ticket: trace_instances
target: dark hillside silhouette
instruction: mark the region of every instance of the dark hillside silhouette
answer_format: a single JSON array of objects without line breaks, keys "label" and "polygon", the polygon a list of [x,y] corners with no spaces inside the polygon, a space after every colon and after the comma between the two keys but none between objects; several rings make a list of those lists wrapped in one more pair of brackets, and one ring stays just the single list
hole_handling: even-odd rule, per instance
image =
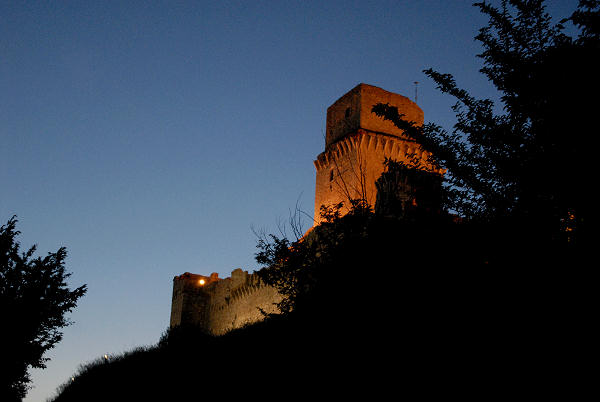
[{"label": "dark hillside silhouette", "polygon": [[[93,363],[81,369],[54,401],[163,399],[167,400],[226,399],[288,400],[294,398],[320,398],[382,400],[392,397],[456,397],[481,400],[519,397],[579,400],[586,393],[592,370],[588,368],[593,320],[591,269],[581,262],[582,248],[588,241],[585,175],[592,159],[587,159],[594,114],[579,90],[586,86],[597,89],[598,78],[590,59],[598,54],[599,1],[584,1],[570,20],[582,29],[579,38],[569,38],[547,20],[540,1],[513,1],[496,10],[487,3],[477,4],[491,20],[477,38],[484,44],[484,73],[501,92],[505,115],[495,116],[490,101],[475,99],[458,87],[451,76],[428,71],[441,90],[457,97],[457,124],[451,133],[435,125],[412,126],[386,104],[373,109],[421,142],[435,155],[435,162],[449,170],[445,190],[426,173],[411,173],[391,161],[378,184],[378,203],[373,208],[362,200],[353,200],[349,214],[340,217],[338,206],[323,207],[323,222],[297,242],[273,235],[261,239],[257,256],[262,279],[288,297],[280,306],[283,314],[269,316],[265,321],[214,338],[194,328],[174,327],[155,346]],[[576,89],[560,79],[566,73],[583,85]]]},{"label": "dark hillside silhouette", "polygon": [[[488,238],[478,239],[482,232],[441,217],[422,224],[381,216],[362,210],[314,228],[315,243],[305,238],[306,246],[287,254],[287,262],[293,264],[320,251],[322,264],[307,272],[297,270],[292,278],[301,290],[295,293],[293,309],[286,313],[218,337],[207,335],[194,328],[175,327],[166,333],[157,346],[96,362],[75,375],[75,380],[66,386],[56,401],[105,399],[107,395],[92,391],[103,388],[112,400],[149,399],[243,398],[256,397],[267,400],[314,396],[382,398],[390,392],[401,393],[422,390],[441,396],[455,387],[486,388],[485,395],[511,394],[517,384],[506,380],[506,376],[526,378],[529,385],[554,381],[561,386],[552,389],[557,394],[570,393],[573,376],[582,374],[573,364],[571,352],[580,353],[565,319],[577,321],[580,317],[563,304],[553,288],[544,288],[549,277],[530,277],[502,267],[488,267],[485,251],[473,253],[470,248],[484,246]],[[569,341],[569,353],[560,345]]]}]

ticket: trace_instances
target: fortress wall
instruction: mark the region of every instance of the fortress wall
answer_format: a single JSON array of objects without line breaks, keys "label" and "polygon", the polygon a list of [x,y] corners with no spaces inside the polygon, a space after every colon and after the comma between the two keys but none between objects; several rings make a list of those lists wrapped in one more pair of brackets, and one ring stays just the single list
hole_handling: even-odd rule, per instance
[{"label": "fortress wall", "polygon": [[371,131],[385,133],[398,137],[405,138],[403,131],[396,127],[391,121],[383,119],[372,112],[372,107],[378,103],[389,104],[398,108],[399,112],[404,114],[404,120],[411,121],[418,125],[422,125],[424,121],[424,114],[418,105],[406,97],[401,95],[384,90],[380,88],[364,84],[361,84],[361,94],[360,127]]},{"label": "fortress wall", "polygon": [[[268,313],[278,312],[275,304],[281,300],[281,295],[273,288],[263,283],[256,274],[250,274],[240,269],[236,269],[232,273],[230,278],[220,279],[187,273],[174,278],[174,285],[171,318],[171,326],[190,324],[200,326],[209,333],[216,335],[221,335],[231,330],[265,319],[260,309]],[[199,279],[205,279],[204,286],[199,283]],[[207,278],[213,278],[211,282],[206,281]]]},{"label": "fortress wall", "polygon": [[326,126],[326,147],[328,147],[349,133],[356,131],[360,126],[360,119],[361,99],[360,95],[361,87],[357,86],[337,100],[336,102],[327,109]]},{"label": "fortress wall", "polygon": [[361,83],[342,96],[327,109],[326,134],[325,151],[319,155],[315,161],[316,172],[315,207],[314,211],[315,225],[320,223],[320,206],[345,203],[340,213],[345,214],[350,210],[349,198],[356,199],[364,198],[373,208],[376,200],[377,192],[375,183],[384,171],[384,161],[385,157],[400,161],[409,162],[412,154],[425,165],[431,169],[426,162],[428,155],[423,153],[422,148],[391,122],[377,116],[371,112],[373,106],[378,103],[388,104],[397,107],[399,112],[404,114],[404,119],[422,126],[425,116],[418,105],[406,97],[374,86]]},{"label": "fortress wall", "polygon": [[[202,291],[202,286],[207,286],[212,283],[219,281],[218,275],[214,274],[209,277],[186,272],[186,273],[175,277],[173,281],[173,289],[170,325],[171,327],[184,324],[193,324],[205,321],[205,313],[207,300]],[[204,285],[200,285],[203,280]]]},{"label": "fortress wall", "polygon": [[[261,313],[261,309],[267,313],[274,313],[279,312],[274,304],[281,300],[281,297],[275,289],[263,283],[253,274],[248,276],[248,282],[238,286],[227,289],[222,289],[218,297],[211,297],[207,320],[210,332],[216,335],[220,335],[240,327],[263,320],[265,316]],[[226,293],[228,296],[223,297]]]},{"label": "fortress wall", "polygon": [[[412,121],[419,125],[423,124],[423,112],[416,103],[405,97],[370,85],[359,84],[327,109],[325,149],[314,162],[316,168],[315,225],[320,223],[320,206],[344,203],[344,208],[339,212],[344,215],[349,209],[349,197],[355,199],[365,197],[371,206],[375,206],[377,191],[375,183],[384,171],[383,161],[386,157],[399,161],[410,162],[410,156],[414,154],[429,170],[444,173],[428,165],[427,156],[420,147],[392,123],[376,116],[371,111],[374,104],[383,103],[398,107],[400,113],[404,114],[405,120]],[[257,275],[236,268],[230,278],[220,279],[215,273],[208,277],[187,273],[174,277],[171,326],[186,324],[196,325],[213,334],[222,334],[250,323],[262,320],[261,308],[267,312],[275,312],[274,303],[281,301],[281,295],[273,288],[261,283]]]},{"label": "fortress wall", "polygon": [[361,83],[345,94],[327,109],[326,128],[326,149],[347,135],[354,133],[360,128],[375,132],[385,133],[400,138],[405,138],[403,131],[395,126],[392,122],[382,119],[371,112],[373,106],[379,103],[388,104],[397,107],[400,113],[404,114],[404,119],[420,125],[424,123],[424,115],[419,106],[408,98],[398,94],[390,92],[374,86]]},{"label": "fortress wall", "polygon": [[384,161],[386,157],[399,161],[409,162],[413,154],[429,169],[436,170],[427,162],[428,156],[416,142],[359,128],[356,132],[338,141],[318,156],[314,162],[316,169],[315,209],[315,225],[320,223],[320,205],[329,205],[344,202],[341,213],[345,214],[349,209],[348,194],[353,198],[361,198],[364,187],[364,195],[367,201],[373,207],[375,203],[377,192],[375,183],[384,171]]}]

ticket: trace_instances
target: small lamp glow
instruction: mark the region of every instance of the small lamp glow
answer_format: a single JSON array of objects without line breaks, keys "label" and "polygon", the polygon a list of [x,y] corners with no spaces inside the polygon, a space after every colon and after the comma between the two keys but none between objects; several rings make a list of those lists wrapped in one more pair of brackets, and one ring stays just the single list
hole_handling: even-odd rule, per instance
[{"label": "small lamp glow", "polygon": [[198,282],[200,286],[203,286],[205,284],[205,280],[204,279],[200,279]]}]

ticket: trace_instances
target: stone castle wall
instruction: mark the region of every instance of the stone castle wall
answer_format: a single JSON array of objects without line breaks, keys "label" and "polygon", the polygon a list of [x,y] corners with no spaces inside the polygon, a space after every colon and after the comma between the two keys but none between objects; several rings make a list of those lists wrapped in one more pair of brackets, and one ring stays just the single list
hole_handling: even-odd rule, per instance
[{"label": "stone castle wall", "polygon": [[262,320],[264,316],[261,310],[267,313],[274,313],[278,312],[276,305],[282,298],[275,289],[263,283],[256,274],[249,274],[241,269],[237,269],[232,272],[231,277],[222,279],[213,273],[210,277],[187,273],[174,277],[171,318],[170,327],[181,325],[193,325],[201,327],[207,332],[214,335],[221,335],[233,329]]},{"label": "stone castle wall", "polygon": [[[349,209],[349,199],[365,198],[371,206],[375,205],[377,190],[375,183],[384,171],[384,158],[408,162],[415,158],[430,171],[444,173],[427,164],[429,155],[415,142],[410,139],[392,123],[375,116],[371,111],[374,104],[381,103],[396,106],[405,119],[423,125],[423,111],[408,98],[370,85],[359,84],[332,104],[327,110],[325,151],[313,162],[316,168],[315,225],[320,223],[320,207],[344,202],[346,206],[339,212],[344,213]],[[277,313],[275,304],[281,301],[281,295],[273,288],[261,282],[256,274],[250,274],[240,269],[232,271],[231,278],[220,279],[217,274],[206,276],[187,273],[174,277],[171,319],[171,326],[191,324],[201,327],[211,334],[220,335],[236,328],[262,320],[264,316],[260,310],[270,313]]]},{"label": "stone castle wall", "polygon": [[399,161],[408,162],[417,160],[430,171],[442,172],[430,165],[428,161],[430,155],[392,123],[374,115],[371,110],[376,103],[387,103],[398,108],[399,112],[405,115],[405,119],[420,125],[424,119],[422,110],[408,98],[370,85],[359,84],[327,109],[327,127],[325,151],[318,155],[314,163],[316,170],[316,181],[314,210],[315,224],[321,223],[320,210],[322,205],[328,206],[344,202],[344,206],[340,212],[343,214],[349,211],[349,199],[365,199],[371,206],[375,205],[377,190],[375,183],[384,171],[384,161],[386,157]]},{"label": "stone castle wall", "polygon": [[409,162],[412,158],[416,158],[431,171],[437,170],[428,163],[429,154],[413,141],[403,140],[362,129],[358,129],[353,135],[348,136],[332,145],[329,150],[320,154],[314,162],[316,171],[315,210],[315,220],[317,225],[321,221],[319,212],[321,205],[331,205],[344,201],[344,206],[340,212],[344,214],[349,210],[348,199],[364,198],[371,206],[375,205],[377,190],[375,183],[384,171],[384,161],[386,157],[399,161]]},{"label": "stone castle wall", "polygon": [[361,83],[342,96],[327,109],[326,128],[326,151],[334,143],[348,135],[354,133],[360,128],[371,132],[380,133],[399,138],[406,138],[402,130],[398,128],[391,122],[383,119],[372,113],[372,107],[378,103],[389,104],[398,108],[399,112],[404,114],[404,119],[420,125],[424,120],[424,114],[418,105],[406,97],[374,86]]}]

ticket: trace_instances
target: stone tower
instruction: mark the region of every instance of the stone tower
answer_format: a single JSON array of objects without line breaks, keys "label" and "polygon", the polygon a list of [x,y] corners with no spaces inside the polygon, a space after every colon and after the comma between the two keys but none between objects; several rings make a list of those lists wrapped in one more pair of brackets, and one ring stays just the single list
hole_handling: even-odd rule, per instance
[{"label": "stone tower", "polygon": [[[406,119],[419,124],[423,124],[423,112],[416,104],[405,97],[370,85],[359,84],[327,109],[326,138],[325,150],[314,162],[316,170],[315,219],[319,222],[321,205],[330,205],[345,201],[345,208],[341,212],[348,212],[348,199],[364,198],[373,206],[377,195],[375,183],[385,169],[383,163],[385,156],[403,162],[413,155],[426,162],[428,155],[413,141],[391,123],[382,119],[371,113],[372,106],[380,102],[396,106]],[[238,268],[232,271],[231,277],[221,279],[215,272],[209,276],[187,273],[174,277],[170,326],[175,327],[181,325],[195,325],[216,336],[264,319],[264,313],[277,313],[276,304],[283,299],[276,289],[262,282],[256,273],[249,273]]]},{"label": "stone tower", "polygon": [[384,161],[386,157],[399,161],[408,161],[408,157],[418,157],[425,165],[428,155],[415,141],[409,138],[390,121],[386,121],[371,112],[373,106],[378,103],[389,104],[398,108],[399,112],[405,115],[404,119],[422,126],[424,118],[423,112],[416,103],[401,95],[386,91],[377,87],[361,83],[340,98],[327,109],[325,151],[318,155],[314,163],[316,168],[315,215],[315,225],[321,221],[320,210],[322,205],[330,205],[344,202],[342,213],[349,211],[349,199],[364,199],[374,207],[377,193],[375,183],[384,171]]}]

